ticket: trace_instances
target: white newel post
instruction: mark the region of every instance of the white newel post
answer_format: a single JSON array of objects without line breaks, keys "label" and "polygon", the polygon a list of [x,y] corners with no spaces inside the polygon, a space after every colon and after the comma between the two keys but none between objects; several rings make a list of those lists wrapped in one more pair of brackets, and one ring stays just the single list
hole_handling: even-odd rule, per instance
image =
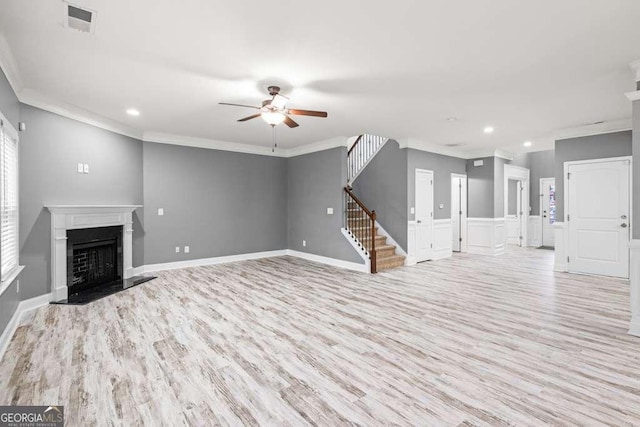
[{"label": "white newel post", "polygon": [[633,157],[632,168],[632,200],[633,206],[631,218],[631,226],[633,235],[630,244],[630,298],[632,318],[630,324],[629,334],[640,337],[640,197],[636,191],[634,183],[640,178],[640,59],[631,64],[631,67],[634,72],[637,90],[626,94],[630,101],[632,101],[633,120],[632,129],[633,134],[632,141],[632,153]]},{"label": "white newel post", "polygon": [[143,205],[44,205],[51,213],[51,285],[52,301],[67,299],[67,230],[74,229],[119,226],[123,227],[122,239],[123,251],[123,279],[133,277],[132,252],[133,223],[132,212]]}]

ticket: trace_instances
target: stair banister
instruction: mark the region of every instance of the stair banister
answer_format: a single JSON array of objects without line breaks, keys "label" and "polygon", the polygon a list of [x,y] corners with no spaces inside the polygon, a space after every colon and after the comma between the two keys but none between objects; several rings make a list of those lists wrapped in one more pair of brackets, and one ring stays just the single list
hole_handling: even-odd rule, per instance
[{"label": "stair banister", "polygon": [[[355,235],[355,230],[359,230],[361,234],[358,239],[364,247],[369,253],[371,268],[371,273],[377,273],[376,242],[376,233],[375,229],[376,219],[376,215],[375,211],[371,211],[354,194],[350,187],[344,187],[345,195],[345,205],[344,209],[345,215],[345,227],[351,232],[352,227],[349,224],[357,224],[353,229]],[[350,208],[350,202],[356,203],[357,208],[353,209]]]}]

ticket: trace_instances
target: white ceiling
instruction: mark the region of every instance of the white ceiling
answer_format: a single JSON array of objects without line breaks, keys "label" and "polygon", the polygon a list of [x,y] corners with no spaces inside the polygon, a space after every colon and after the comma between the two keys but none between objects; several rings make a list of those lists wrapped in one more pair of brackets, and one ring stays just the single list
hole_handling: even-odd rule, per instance
[{"label": "white ceiling", "polygon": [[[22,95],[127,125],[139,132],[155,132],[256,145],[270,146],[271,134],[268,125],[259,119],[239,124],[235,120],[251,114],[251,110],[216,105],[220,102],[259,104],[269,84],[279,84],[291,99],[289,107],[329,111],[328,119],[299,117],[299,128],[278,127],[279,147],[290,148],[336,137],[366,132],[433,146],[464,144],[460,150],[501,149],[518,153],[524,140],[534,140],[533,150],[548,147],[552,132],[600,121],[617,121],[631,117],[631,105],[623,94],[636,89],[629,63],[640,58],[640,1],[636,0],[469,0],[363,1],[327,0],[312,3],[300,1],[140,0],[77,0],[72,3],[98,12],[94,36],[64,28],[64,7],[60,0],[0,0],[0,32],[10,49]],[[142,115],[133,119],[124,112],[134,106]],[[492,136],[482,133],[486,124],[496,127]]]}]

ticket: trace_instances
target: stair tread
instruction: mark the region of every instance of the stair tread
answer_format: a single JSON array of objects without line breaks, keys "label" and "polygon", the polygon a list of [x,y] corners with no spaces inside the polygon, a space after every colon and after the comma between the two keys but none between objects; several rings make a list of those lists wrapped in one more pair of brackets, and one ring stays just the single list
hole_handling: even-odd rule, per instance
[{"label": "stair tread", "polygon": [[406,257],[402,255],[395,254],[387,256],[377,258],[377,261],[382,261],[386,262],[393,261],[399,261],[402,260],[403,262]]},{"label": "stair tread", "polygon": [[376,251],[381,250],[385,250],[394,249],[395,251],[396,246],[394,245],[383,245],[381,246],[376,246]]}]

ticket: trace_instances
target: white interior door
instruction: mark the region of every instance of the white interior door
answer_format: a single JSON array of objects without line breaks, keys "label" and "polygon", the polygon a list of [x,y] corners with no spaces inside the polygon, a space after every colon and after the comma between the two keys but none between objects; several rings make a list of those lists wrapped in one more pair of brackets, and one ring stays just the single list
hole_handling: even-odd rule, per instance
[{"label": "white interior door", "polygon": [[431,171],[416,169],[415,190],[416,190],[415,199],[416,239],[416,258],[417,262],[425,261],[432,258],[433,248],[433,172]]},{"label": "white interior door", "polygon": [[555,222],[555,214],[556,210],[555,201],[555,178],[544,178],[540,180],[541,200],[542,237],[542,246],[549,247],[554,247],[554,232],[553,225]]},{"label": "white interior door", "polygon": [[452,250],[458,252],[466,252],[466,229],[467,207],[467,180],[466,176],[460,175],[452,175],[452,185],[451,192],[452,196],[451,207],[452,235]]},{"label": "white interior door", "polygon": [[629,274],[629,245],[630,233],[629,221],[630,215],[630,160],[607,160],[595,163],[569,164],[567,168],[567,217],[569,237],[569,272],[594,274],[627,278]]}]

